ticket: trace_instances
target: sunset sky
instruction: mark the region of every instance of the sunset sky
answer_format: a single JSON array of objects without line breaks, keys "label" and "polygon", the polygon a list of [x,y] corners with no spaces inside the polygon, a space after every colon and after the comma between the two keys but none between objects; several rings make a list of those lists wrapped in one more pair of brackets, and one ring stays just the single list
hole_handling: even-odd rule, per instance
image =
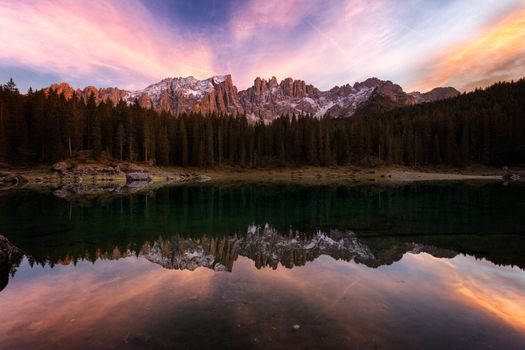
[{"label": "sunset sky", "polygon": [[238,89],[248,88],[257,76],[268,78],[274,75],[280,80],[288,76],[304,80],[324,89],[374,76],[399,83],[406,90],[428,90],[436,86],[453,86],[463,91],[490,84],[495,81],[516,79],[525,76],[525,0],[318,0],[194,0],[190,1],[138,0],[91,1],[59,0],[0,0],[0,82],[13,77],[23,92],[29,87],[40,88],[64,80],[76,87],[94,85],[98,87],[115,86],[128,89],[140,89],[165,77],[192,76],[201,79],[217,74],[231,73]]}]

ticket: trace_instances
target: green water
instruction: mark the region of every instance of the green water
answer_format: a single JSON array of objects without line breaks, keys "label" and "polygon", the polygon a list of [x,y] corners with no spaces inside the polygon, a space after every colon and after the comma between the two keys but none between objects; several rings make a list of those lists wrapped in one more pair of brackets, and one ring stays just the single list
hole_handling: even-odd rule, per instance
[{"label": "green water", "polygon": [[200,184],[166,187],[144,193],[129,195],[109,194],[87,197],[59,198],[50,191],[18,191],[0,194],[0,232],[26,254],[0,293],[0,349],[95,348],[367,348],[524,348],[525,334],[525,185],[477,182],[418,184],[395,187],[360,186],[315,186],[272,184]]}]

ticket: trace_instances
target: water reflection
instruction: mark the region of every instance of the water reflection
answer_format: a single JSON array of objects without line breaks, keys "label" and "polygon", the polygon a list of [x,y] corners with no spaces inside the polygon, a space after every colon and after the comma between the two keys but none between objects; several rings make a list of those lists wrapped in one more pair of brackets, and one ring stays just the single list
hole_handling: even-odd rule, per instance
[{"label": "water reflection", "polygon": [[48,193],[20,192],[0,196],[0,232],[25,253],[24,259],[12,262],[7,274],[10,282],[0,294],[0,349],[95,348],[298,348],[440,348],[445,344],[451,348],[520,348],[525,341],[525,234],[525,188],[478,184],[420,185],[384,189],[373,187],[354,188],[251,185],[235,186],[205,185],[163,188],[146,195],[65,199]]},{"label": "water reflection", "polygon": [[[400,260],[406,252],[417,253],[426,252],[436,257],[453,258],[458,252],[412,242],[396,241],[387,247],[375,247],[365,238],[359,238],[354,232],[333,230],[327,233],[319,231],[313,234],[306,234],[296,231],[289,231],[284,235],[267,224],[262,227],[253,225],[249,226],[246,233],[242,235],[223,236],[203,235],[199,237],[185,237],[180,235],[148,241],[139,246],[130,242],[123,249],[116,246],[106,252],[98,248],[93,255],[86,250],[85,255],[76,256],[66,255],[56,259],[45,256],[35,256],[25,253],[29,266],[39,265],[53,267],[57,265],[76,265],[79,261],[116,260],[132,256],[140,257],[167,269],[186,270],[193,271],[199,267],[209,268],[216,271],[232,271],[235,262],[240,256],[248,258],[253,261],[256,268],[260,269],[266,267],[276,269],[280,266],[290,268],[304,265],[324,255],[347,262],[354,261],[374,268],[383,265],[388,265]],[[21,254],[15,254],[4,271],[7,284],[8,273],[14,275],[21,259]]]},{"label": "water reflection", "polygon": [[[438,344],[446,344],[452,348],[490,346],[501,348],[518,348],[524,342],[525,281],[521,270],[509,267],[503,268],[462,255],[449,260],[438,259],[424,253],[419,255],[407,254],[396,264],[373,269],[324,256],[305,266],[292,269],[257,268],[247,258],[239,257],[231,273],[219,273],[210,269],[184,270],[167,270],[142,258],[130,257],[116,261],[99,261],[94,264],[85,262],[42,270],[31,269],[26,261],[22,264],[13,284],[2,293],[0,320],[0,348],[10,349],[63,347],[68,348],[196,348],[217,347],[344,348],[403,347],[439,348]],[[512,282],[501,288],[502,278]]]}]

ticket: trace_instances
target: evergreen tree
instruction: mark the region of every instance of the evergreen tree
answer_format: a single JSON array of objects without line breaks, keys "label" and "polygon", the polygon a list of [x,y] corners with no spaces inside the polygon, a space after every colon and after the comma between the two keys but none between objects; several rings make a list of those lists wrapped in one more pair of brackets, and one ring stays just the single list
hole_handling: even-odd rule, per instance
[{"label": "evergreen tree", "polygon": [[160,113],[142,108],[138,103],[128,106],[123,100],[114,106],[111,102],[98,102],[92,94],[85,100],[80,98],[60,96],[53,91],[30,91],[25,95],[20,94],[12,81],[0,87],[0,162],[16,164],[48,163],[76,156],[79,151],[90,151],[94,158],[104,154],[119,160],[155,162],[160,165],[197,166],[223,166],[225,161],[232,166],[305,165],[321,165],[370,164],[376,161],[413,166],[433,164],[456,165],[483,164],[495,166],[525,163],[525,79],[514,83],[500,83],[488,88],[441,101],[388,110],[367,115],[363,112],[350,118],[314,118],[309,115],[283,116],[265,124],[262,120],[250,124],[245,116],[204,115],[197,113],[175,117],[166,112]]}]

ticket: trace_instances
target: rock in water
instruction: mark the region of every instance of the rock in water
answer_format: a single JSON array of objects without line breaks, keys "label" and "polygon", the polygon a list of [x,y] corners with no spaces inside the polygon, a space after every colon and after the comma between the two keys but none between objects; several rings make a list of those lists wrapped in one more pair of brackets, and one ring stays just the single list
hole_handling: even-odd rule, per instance
[{"label": "rock in water", "polygon": [[0,173],[0,184],[18,185],[22,185],[28,182],[27,178],[25,176],[18,174],[4,173]]},{"label": "rock in water", "polygon": [[215,264],[213,268],[214,268],[215,271],[227,271],[227,270],[226,266],[220,263],[216,263],[218,264]]},{"label": "rock in water", "polygon": [[24,176],[19,174],[17,175],[16,176],[17,180],[17,184],[20,185],[22,185],[28,183],[28,179]]},{"label": "rock in water", "polygon": [[22,251],[18,248],[9,242],[7,238],[1,235],[0,236],[0,291],[2,291],[7,285],[9,279],[9,275],[13,273],[20,263],[23,256]]}]

